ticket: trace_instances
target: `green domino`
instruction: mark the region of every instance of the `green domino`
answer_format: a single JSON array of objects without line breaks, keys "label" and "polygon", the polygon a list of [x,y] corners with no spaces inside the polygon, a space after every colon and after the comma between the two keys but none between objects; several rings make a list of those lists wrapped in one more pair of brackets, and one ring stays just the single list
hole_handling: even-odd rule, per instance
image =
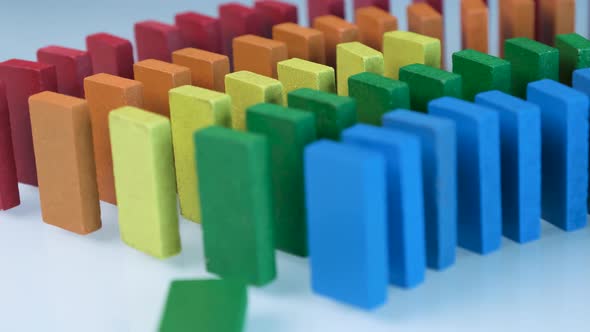
[{"label": "green domino", "polygon": [[446,96],[462,98],[462,78],[460,75],[421,64],[413,64],[401,68],[399,75],[400,81],[404,81],[408,84],[410,92],[410,102],[412,110],[426,112],[428,104],[431,100]]},{"label": "green domino", "polygon": [[270,145],[272,172],[272,185],[274,209],[274,235],[276,248],[292,254],[304,257],[308,255],[303,182],[303,154],[305,146],[316,139],[315,118],[312,113],[271,104],[259,104],[248,108],[246,116],[246,122],[248,131],[265,135],[268,139]]},{"label": "green domino", "polygon": [[357,120],[356,103],[355,99],[315,90],[305,88],[293,91],[288,94],[288,106],[314,113],[316,118],[316,127],[318,138],[326,138],[335,140],[339,140],[342,131],[347,128],[355,124]]},{"label": "green domino", "polygon": [[203,235],[207,270],[224,278],[236,279],[249,284],[260,286],[268,283],[274,279],[276,275],[273,229],[273,213],[270,160],[270,151],[267,138],[262,135],[238,131],[216,126],[212,126],[196,132],[194,138],[196,148],[197,168],[201,201]]},{"label": "green domino", "polygon": [[498,90],[510,94],[511,92],[511,63],[500,58],[470,49],[456,52],[452,56],[453,66],[453,72],[462,76],[463,82],[463,98],[470,101],[474,101],[476,95],[479,93],[492,90]]},{"label": "green domino", "polygon": [[573,70],[590,67],[590,40],[587,39],[576,33],[571,33],[569,34],[561,34],[556,36],[555,46],[559,51],[559,62],[560,82],[571,86]]},{"label": "green domino", "polygon": [[159,332],[215,331],[220,332],[239,332],[243,331],[247,307],[247,289],[243,283],[227,280],[176,280],[171,283],[160,325]]},{"label": "green domino", "polygon": [[523,98],[526,98],[526,91],[528,83],[546,78],[558,81],[559,75],[559,53],[558,49],[554,48],[533,40],[526,38],[513,38],[505,41],[505,59],[512,63],[512,89],[513,95]]}]

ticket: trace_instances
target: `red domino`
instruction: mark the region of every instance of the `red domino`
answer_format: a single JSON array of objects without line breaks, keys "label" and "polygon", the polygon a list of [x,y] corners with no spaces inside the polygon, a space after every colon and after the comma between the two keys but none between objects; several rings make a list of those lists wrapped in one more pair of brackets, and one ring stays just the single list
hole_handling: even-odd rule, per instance
[{"label": "red domino", "polygon": [[313,21],[316,17],[321,16],[328,15],[332,15],[344,18],[345,14],[345,7],[344,0],[307,0],[309,21],[310,26],[313,25]]},{"label": "red domino", "polygon": [[172,60],[171,53],[186,46],[181,36],[179,28],[175,26],[155,21],[143,21],[135,24],[134,30],[139,61],[150,59],[154,59],[169,62]]},{"label": "red domino", "polygon": [[6,98],[6,92],[4,83],[0,81],[0,211],[7,210],[19,205],[20,201],[16,167],[14,158],[11,134],[8,104]]},{"label": "red domino", "polygon": [[264,36],[267,25],[266,21],[260,13],[254,9],[237,3],[230,3],[219,6],[219,14],[220,18],[223,44],[222,45],[223,53],[231,58],[232,58],[232,42],[235,37],[248,34],[252,34],[260,36]]},{"label": "red domino", "polygon": [[218,19],[208,16],[193,12],[186,12],[176,15],[175,20],[176,25],[179,29],[186,46],[200,49],[216,53],[222,53],[221,25]]},{"label": "red domino", "polygon": [[130,79],[133,79],[133,49],[130,41],[107,33],[99,33],[91,35],[86,38],[86,45],[91,57],[93,70],[94,74],[105,73]]},{"label": "red domino", "polygon": [[267,21],[267,25],[265,33],[265,36],[269,38],[272,36],[272,27],[279,24],[284,23],[298,23],[298,14],[297,7],[294,5],[278,1],[272,0],[258,0],[255,4],[255,10],[265,17]]},{"label": "red domino", "polygon": [[389,4],[389,0],[354,0],[354,7],[355,9],[365,7],[374,6],[382,9],[388,12],[390,8]]},{"label": "red domino", "polygon": [[32,95],[42,91],[57,91],[57,85],[56,70],[54,65],[15,59],[0,63],[0,80],[6,84],[6,92],[9,110],[10,124],[12,136],[13,149],[17,170],[18,182],[37,186],[37,176],[32,137],[28,98]]},{"label": "red domino", "polygon": [[48,46],[38,50],[37,54],[37,58],[40,63],[50,64],[55,65],[57,74],[57,92],[68,95],[80,98],[84,98],[83,79],[92,75],[92,65],[90,56],[88,52],[57,46]]}]

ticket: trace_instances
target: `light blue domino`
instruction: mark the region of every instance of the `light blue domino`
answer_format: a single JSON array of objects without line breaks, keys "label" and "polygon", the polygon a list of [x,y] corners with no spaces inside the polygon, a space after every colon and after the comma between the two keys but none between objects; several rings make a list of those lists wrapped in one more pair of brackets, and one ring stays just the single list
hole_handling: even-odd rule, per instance
[{"label": "light blue domino", "polygon": [[503,235],[512,240],[521,243],[525,243],[539,239],[541,228],[541,119],[539,106],[499,91],[489,91],[476,95],[476,103],[487,107],[498,114],[500,123],[501,159],[502,209],[502,227]]},{"label": "light blue domino", "polygon": [[424,221],[424,207],[423,203],[420,143],[416,136],[400,132],[363,124],[358,124],[342,132],[342,139],[344,143],[358,146],[382,153],[385,158],[387,177],[386,183],[387,191],[387,211],[389,270],[389,279],[391,284],[405,288],[411,288],[423,283],[426,267]]},{"label": "light blue domino", "polygon": [[454,264],[456,256],[457,238],[457,169],[456,134],[455,125],[453,121],[413,111],[398,109],[384,115],[382,119],[384,127],[415,135],[420,139],[422,160],[423,196],[424,203],[426,242],[427,266],[434,269],[443,270]]},{"label": "light blue domino", "polygon": [[446,118],[455,121],[457,133],[458,194],[458,240],[459,246],[471,251],[482,254],[488,254],[500,248],[502,233],[501,188],[499,121],[497,113],[486,107],[451,97],[442,97],[429,103],[428,110],[430,114]]},{"label": "light blue domino", "polygon": [[587,223],[588,169],[588,153],[589,149],[588,140],[588,113],[589,101],[586,95],[563,84],[547,79],[530,83],[527,88],[527,99],[540,107],[541,113],[542,135],[542,218],[565,231],[573,231],[584,227]]},{"label": "light blue domino", "polygon": [[380,153],[327,140],[321,140],[305,148],[305,178],[308,232],[312,287],[315,292],[338,301],[366,309],[373,309],[383,304],[386,300],[388,287],[386,217],[387,212],[385,179],[386,174],[384,157]]},{"label": "light blue domino", "polygon": [[590,96],[590,68],[585,68],[583,69],[579,69],[575,71],[574,70],[572,84],[574,89],[575,89],[582,92],[588,96]]}]

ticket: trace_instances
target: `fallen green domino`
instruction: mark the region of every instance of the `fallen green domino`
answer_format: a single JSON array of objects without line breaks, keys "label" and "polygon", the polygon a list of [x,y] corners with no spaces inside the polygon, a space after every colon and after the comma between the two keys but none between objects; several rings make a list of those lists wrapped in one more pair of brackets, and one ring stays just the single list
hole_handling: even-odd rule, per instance
[{"label": "fallen green domino", "polygon": [[556,36],[555,42],[555,46],[559,51],[559,62],[560,82],[569,85],[572,83],[572,75],[574,70],[584,68],[590,67],[590,40],[587,39],[576,33],[571,33],[569,34],[561,34]]},{"label": "fallen green domino", "polygon": [[220,127],[209,127],[196,132],[194,136],[198,168],[199,188],[201,200],[203,235],[207,270],[224,278],[236,279],[252,285],[264,285],[273,280],[276,275],[273,233],[273,213],[270,160],[270,151],[267,138],[262,135],[238,131]]},{"label": "fallen green domino", "polygon": [[408,83],[410,94],[410,99],[411,109],[416,111],[427,112],[428,103],[433,100],[444,96],[462,98],[462,78],[460,75],[421,64],[413,64],[401,68],[399,72],[399,80]]},{"label": "fallen green domino", "polygon": [[259,104],[247,109],[246,121],[248,131],[266,135],[270,144],[272,171],[272,183],[274,210],[274,230],[276,248],[295,255],[302,256],[308,256],[304,195],[303,155],[305,146],[316,139],[315,118],[312,113],[271,104]]},{"label": "fallen green domino", "polygon": [[462,93],[464,100],[473,101],[478,93],[493,90],[497,90],[511,94],[511,66],[510,62],[500,58],[470,49],[456,52],[452,56],[453,66],[453,72],[462,76],[463,84],[462,82],[463,89]]}]

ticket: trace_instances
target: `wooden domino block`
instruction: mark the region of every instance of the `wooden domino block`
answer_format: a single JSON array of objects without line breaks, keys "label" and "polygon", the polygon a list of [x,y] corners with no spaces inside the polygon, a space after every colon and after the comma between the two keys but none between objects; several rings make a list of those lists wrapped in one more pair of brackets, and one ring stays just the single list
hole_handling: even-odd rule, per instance
[{"label": "wooden domino block", "polygon": [[135,24],[134,31],[138,57],[138,61],[149,59],[159,60],[169,62],[171,61],[171,54],[173,51],[186,47],[179,28],[175,26],[155,21],[143,21]]},{"label": "wooden domino block", "polygon": [[[583,69],[579,69],[573,72],[572,87],[577,90],[585,94],[590,98],[590,68]],[[590,197],[588,200],[588,205],[590,208]],[[589,183],[589,189],[590,187],[590,181]]]},{"label": "wooden domino block", "polygon": [[287,59],[288,57],[286,44],[282,42],[253,35],[245,35],[233,39],[234,71],[249,71],[272,78],[278,78],[277,71],[277,63]]},{"label": "wooden domino block", "polygon": [[445,96],[460,98],[462,97],[462,76],[439,69],[420,64],[404,66],[400,70],[400,81],[404,81],[408,84],[410,92],[410,102],[412,110],[427,112],[428,104],[433,100]]},{"label": "wooden domino block", "polygon": [[298,13],[296,5],[274,0],[257,0],[254,4],[255,9],[266,21],[267,25],[264,32],[264,37],[270,38],[272,35],[273,26],[284,23],[298,23]]},{"label": "wooden domino block", "polygon": [[165,258],[178,254],[181,249],[178,221],[172,139],[169,119],[163,116],[133,107],[127,106],[112,111],[109,115],[109,124],[112,147],[114,172],[118,204],[119,224],[121,239],[129,246],[157,258]]},{"label": "wooden domino block", "polygon": [[192,77],[192,85],[198,86],[204,88],[221,92],[225,92],[225,75],[229,74],[230,68],[229,58],[227,56],[198,49],[192,48],[187,48],[173,52],[172,57],[174,64],[190,69]]},{"label": "wooden domino block", "polygon": [[20,199],[16,166],[14,158],[12,139],[11,135],[9,113],[8,104],[6,96],[6,89],[4,83],[0,80],[0,211],[7,210],[20,205]]},{"label": "wooden domino block", "polygon": [[503,235],[519,243],[525,243],[539,239],[541,232],[541,117],[539,107],[533,104],[499,91],[482,92],[476,96],[476,103],[488,107],[498,113],[500,121],[501,156],[502,206],[502,229]]},{"label": "wooden domino block", "polygon": [[90,35],[86,39],[86,47],[91,57],[93,72],[94,74],[105,73],[130,79],[133,78],[133,48],[130,41],[107,33],[99,33]]},{"label": "wooden domino block", "polygon": [[576,0],[534,0],[535,2],[536,13],[535,28],[535,39],[543,43],[550,45],[554,45],[555,36],[559,34],[573,33],[575,30],[575,14]]},{"label": "wooden domino block", "polygon": [[442,41],[444,36],[443,16],[431,6],[426,3],[413,3],[407,7],[408,30],[415,33],[435,38]]},{"label": "wooden domino block", "polygon": [[175,16],[175,23],[179,30],[184,42],[185,46],[199,49],[211,52],[220,53],[222,52],[222,46],[221,25],[219,19],[193,12],[183,12]]},{"label": "wooden domino block", "polygon": [[96,166],[97,179],[99,196],[100,200],[116,205],[116,197],[113,173],[113,168],[112,155],[108,123],[108,115],[114,109],[125,106],[143,107],[143,84],[139,82],[107,74],[98,74],[86,78],[84,82],[85,92],[86,98],[90,112],[90,117],[92,128],[94,155]]},{"label": "wooden domino block", "polygon": [[14,157],[17,169],[18,182],[36,186],[37,184],[37,175],[32,138],[28,98],[33,94],[44,91],[57,91],[57,82],[55,66],[22,60],[14,59],[0,63],[0,81],[5,82],[9,114]]},{"label": "wooden domino block", "polygon": [[296,58],[292,58],[278,63],[278,77],[284,88],[284,100],[286,104],[288,94],[292,91],[302,88],[306,88],[313,89],[330,93],[336,93],[335,72],[332,67],[327,66],[304,60]]},{"label": "wooden domino block", "polygon": [[396,286],[406,288],[413,288],[422,283],[425,277],[426,263],[426,253],[423,197],[422,192],[423,187],[420,142],[416,136],[399,131],[371,126],[364,124],[358,124],[344,131],[342,135],[343,142],[382,153],[385,158],[387,202],[388,211],[387,216],[388,253],[389,261],[389,277],[390,283]]},{"label": "wooden domino block", "polygon": [[366,309],[376,308],[386,302],[388,281],[387,228],[387,209],[386,172],[384,156],[378,152],[326,140],[309,145],[305,152],[305,184],[310,256],[311,285],[314,292],[332,299]]},{"label": "wooden domino block", "polygon": [[398,26],[397,17],[390,15],[388,11],[375,7],[364,7],[356,10],[355,15],[355,21],[359,30],[359,38],[362,43],[376,50],[382,51],[383,46],[383,35],[387,32],[397,30]]},{"label": "wooden domino block", "polygon": [[84,98],[83,82],[86,77],[93,74],[92,64],[90,56],[88,52],[74,49],[57,46],[49,46],[37,50],[37,58],[39,62],[53,65],[56,67],[57,79],[57,92],[75,97]]},{"label": "wooden domino block", "polygon": [[443,0],[414,0],[414,2],[424,2],[426,3],[438,12],[442,14],[443,14]]},{"label": "wooden domino block", "polygon": [[231,98],[225,94],[193,86],[183,86],[170,90],[170,116],[175,158],[176,175],[181,214],[186,218],[195,222],[201,222],[201,212],[198,182],[193,142],[193,135],[195,131],[213,125],[229,127],[231,123]]},{"label": "wooden domino block", "polygon": [[506,40],[511,38],[522,37],[533,39],[535,38],[535,0],[499,0],[500,22],[499,21],[500,28],[499,43],[500,41],[500,55],[504,56],[504,45]]},{"label": "wooden domino block", "polygon": [[247,110],[247,128],[249,132],[261,134],[266,136],[270,145],[274,220],[274,232],[276,248],[292,254],[304,257],[308,255],[306,218],[305,217],[305,199],[303,166],[304,150],[306,145],[316,140],[315,118],[314,114],[271,104],[259,104],[251,107]]},{"label": "wooden domino block", "polygon": [[458,244],[465,249],[484,255],[500,249],[502,235],[500,149],[500,135],[499,118],[496,112],[486,107],[450,97],[443,97],[431,102],[428,107],[429,114],[453,120],[457,129],[458,201]]},{"label": "wooden domino block", "polygon": [[511,87],[512,83],[511,78],[511,65],[508,61],[483,53],[469,49],[453,53],[453,72],[462,76],[463,82],[463,88],[462,97],[466,100],[473,101],[476,94],[486,91],[495,90],[511,93]]},{"label": "wooden domino block", "polygon": [[328,15],[332,15],[337,17],[344,18],[345,16],[345,0],[307,0],[308,16],[310,26],[317,17]]},{"label": "wooden domino block", "polygon": [[400,108],[410,108],[410,95],[408,85],[404,82],[395,80],[373,73],[365,72],[350,77],[348,82],[349,88],[349,95],[357,101],[357,114],[359,122],[379,126],[382,122],[382,116],[389,111]]},{"label": "wooden domino block", "polygon": [[326,60],[326,50],[324,33],[318,30],[304,27],[291,23],[284,23],[273,26],[273,39],[284,42],[287,46],[288,52],[288,58],[298,58],[320,64],[325,64]]},{"label": "wooden domino block", "polygon": [[343,43],[357,41],[359,40],[359,33],[358,28],[356,25],[349,23],[343,19],[332,15],[322,16],[316,18],[313,22],[313,28],[323,32],[325,37],[325,44],[326,64],[332,67],[336,67],[336,48],[338,44]]},{"label": "wooden domino block", "polygon": [[390,128],[413,135],[419,138],[422,157],[423,198],[424,202],[427,267],[438,270],[443,270],[453,265],[456,259],[457,233],[457,170],[456,131],[454,123],[450,120],[403,109],[397,109],[382,116],[384,128]]},{"label": "wooden domino block", "polygon": [[588,96],[553,80],[545,79],[528,84],[527,90],[527,99],[540,107],[542,128],[542,168],[542,218],[563,230],[572,231],[584,228],[587,224],[588,174],[588,153],[589,149],[588,140],[589,136],[588,111],[589,107]]},{"label": "wooden domino block", "polygon": [[246,110],[249,107],[259,103],[267,103],[283,105],[283,86],[280,81],[271,78],[246,71],[241,71],[227,75],[225,79],[226,88],[226,92],[232,99],[231,120],[232,124],[232,128],[240,130],[245,130]]},{"label": "wooden domino block", "polygon": [[348,81],[349,77],[362,72],[369,72],[381,75],[383,74],[383,57],[382,53],[371,48],[359,42],[352,42],[348,43],[342,43],[337,46],[337,60],[338,94],[342,96],[348,96],[349,94]]},{"label": "wooden domino block", "polygon": [[207,271],[218,275],[223,278],[238,280],[252,285],[261,286],[269,283],[276,278],[276,270],[273,229],[273,214],[269,142],[265,136],[219,127],[209,127],[196,132],[194,140],[196,149],[203,221],[202,225]]},{"label": "wooden domino block", "polygon": [[85,100],[52,92],[46,91],[31,96],[29,100],[32,130],[38,175],[40,200],[43,220],[47,223],[78,234],[88,234],[101,228],[100,210],[95,166],[92,141],[92,132],[88,105]]},{"label": "wooden domino block", "polygon": [[398,79],[400,68],[410,64],[417,63],[440,69],[441,61],[441,47],[440,40],[430,37],[410,32],[400,31],[387,32],[384,36],[384,46],[383,50],[384,56],[384,75],[391,78]]},{"label": "wooden domino block", "polygon": [[305,88],[293,91],[288,94],[288,106],[314,113],[316,118],[316,126],[318,138],[324,138],[336,140],[340,139],[343,130],[355,124],[357,120],[356,107],[356,102],[353,98],[340,96],[325,92]]},{"label": "wooden domino block", "polygon": [[587,39],[576,33],[567,34],[557,35],[555,38],[555,48],[559,49],[560,67],[559,69],[560,73],[560,82],[561,82],[567,85],[571,85],[572,79],[572,73],[577,69],[590,67],[590,40]]},{"label": "wooden domino block", "polygon": [[136,81],[143,83],[144,89],[144,107],[145,109],[159,114],[168,117],[170,116],[169,91],[174,88],[186,85],[191,85],[192,81],[191,70],[185,67],[157,60],[149,59],[134,64],[134,75]]},{"label": "wooden domino block", "polygon": [[[240,332],[244,330],[248,298],[247,289],[243,283],[225,279],[209,280],[176,280],[171,283],[158,332],[172,332],[186,330],[189,326],[197,327],[203,331],[230,332]],[[207,312],[207,315],[195,315],[196,312]]]},{"label": "wooden domino block", "polygon": [[232,43],[234,38],[247,34],[251,34],[260,36],[264,35],[268,25],[261,13],[252,8],[243,5],[238,3],[227,3],[219,6],[219,15],[221,24],[222,38],[222,48],[223,54],[227,55],[231,60],[233,57]]},{"label": "wooden domino block", "polygon": [[462,39],[462,44],[464,48],[477,50],[484,53],[488,53],[488,10],[486,4],[481,0],[461,0]]},{"label": "wooden domino block", "polygon": [[512,94],[523,99],[526,95],[527,85],[531,82],[547,78],[555,80],[559,80],[559,50],[533,40],[526,38],[515,38],[505,41],[505,59],[512,63]]},{"label": "wooden domino block", "polygon": [[387,12],[390,10],[389,0],[354,0],[354,8],[356,9],[373,6]]}]

